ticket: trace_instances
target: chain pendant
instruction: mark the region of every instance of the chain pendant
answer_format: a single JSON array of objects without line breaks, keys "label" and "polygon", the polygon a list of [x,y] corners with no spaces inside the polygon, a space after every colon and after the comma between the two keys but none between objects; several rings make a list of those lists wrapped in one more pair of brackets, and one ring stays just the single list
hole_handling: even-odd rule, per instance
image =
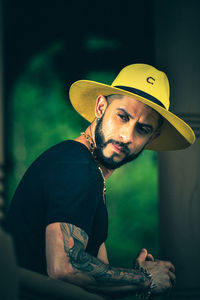
[{"label": "chain pendant", "polygon": [[82,134],[85,138],[87,142],[88,140],[89,144],[89,147],[90,145],[89,149],[94,159],[94,160],[97,165],[99,170],[100,170],[103,180],[104,184],[103,191],[103,196],[105,196],[106,192],[106,187],[105,180],[102,169],[101,168],[99,163],[96,158],[95,159],[94,152],[95,148],[94,143],[92,139],[89,135],[84,132],[81,132],[81,136]]}]

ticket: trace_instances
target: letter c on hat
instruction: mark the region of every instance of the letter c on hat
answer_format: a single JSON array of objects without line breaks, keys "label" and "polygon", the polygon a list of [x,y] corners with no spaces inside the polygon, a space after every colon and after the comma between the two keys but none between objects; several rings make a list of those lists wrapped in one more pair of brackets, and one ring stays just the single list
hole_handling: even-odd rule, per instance
[{"label": "letter c on hat", "polygon": [[148,77],[146,80],[147,82],[153,85],[155,80],[153,77]]}]

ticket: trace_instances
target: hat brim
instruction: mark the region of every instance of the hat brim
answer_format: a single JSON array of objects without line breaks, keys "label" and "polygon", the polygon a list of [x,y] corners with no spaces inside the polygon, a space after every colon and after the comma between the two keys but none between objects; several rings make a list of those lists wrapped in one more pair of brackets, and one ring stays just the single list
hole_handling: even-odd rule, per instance
[{"label": "hat brim", "polygon": [[169,111],[156,104],[145,98],[133,93],[114,87],[105,84],[92,81],[88,80],[80,80],[73,83],[70,88],[69,92],[70,100],[73,106],[78,113],[87,120],[92,123],[95,118],[95,108],[97,96],[101,94],[105,96],[112,94],[118,94],[133,97],[137,100],[149,106],[162,115],[164,119],[164,123],[162,127],[160,136],[155,139],[149,143],[145,148],[149,150],[162,151],[177,150],[186,148],[193,144],[195,140],[195,136],[193,131],[189,125],[188,125],[181,119]]}]

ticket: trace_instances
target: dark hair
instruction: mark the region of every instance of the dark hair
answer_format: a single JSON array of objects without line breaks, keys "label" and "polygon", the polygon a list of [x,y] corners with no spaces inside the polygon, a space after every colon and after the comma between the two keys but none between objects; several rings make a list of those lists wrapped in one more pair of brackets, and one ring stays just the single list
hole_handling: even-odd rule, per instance
[{"label": "dark hair", "polygon": [[125,96],[117,94],[110,94],[112,95],[105,96],[105,97],[107,101],[108,105],[110,105],[113,100],[116,99],[120,99]]}]

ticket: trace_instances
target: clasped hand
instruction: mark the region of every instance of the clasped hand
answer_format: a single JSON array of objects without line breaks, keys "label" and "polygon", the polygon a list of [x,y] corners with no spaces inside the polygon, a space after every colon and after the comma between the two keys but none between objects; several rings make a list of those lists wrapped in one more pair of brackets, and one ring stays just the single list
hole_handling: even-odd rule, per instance
[{"label": "clasped hand", "polygon": [[154,258],[150,253],[149,255],[146,249],[142,249],[138,255],[138,256],[135,262],[135,265],[138,266],[145,268],[149,272],[151,273],[153,282],[156,286],[152,291],[153,295],[158,295],[162,293],[166,293],[170,291],[173,286],[175,285],[176,279],[175,272],[175,268],[171,262],[159,260],[158,259],[154,260]]}]

